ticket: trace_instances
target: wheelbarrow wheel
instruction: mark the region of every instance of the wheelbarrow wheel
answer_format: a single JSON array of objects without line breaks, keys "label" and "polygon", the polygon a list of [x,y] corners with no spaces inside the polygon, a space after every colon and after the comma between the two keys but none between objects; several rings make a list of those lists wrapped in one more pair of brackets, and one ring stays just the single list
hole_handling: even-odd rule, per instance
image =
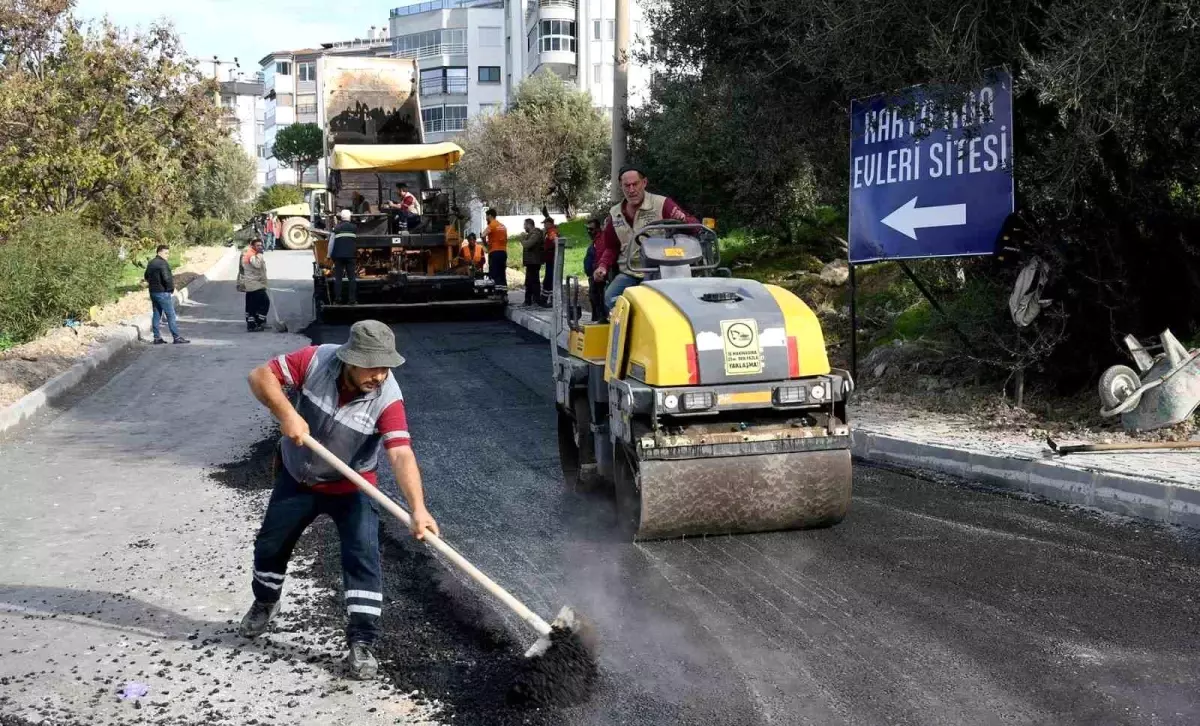
[{"label": "wheelbarrow wheel", "polygon": [[[1117,365],[1106,370],[1100,379],[1099,392],[1104,409],[1113,409],[1125,402],[1141,385],[1141,381],[1137,373],[1132,369],[1123,365]],[[1134,401],[1130,406],[1136,406],[1138,402]],[[1139,399],[1141,394],[1137,394]]]}]

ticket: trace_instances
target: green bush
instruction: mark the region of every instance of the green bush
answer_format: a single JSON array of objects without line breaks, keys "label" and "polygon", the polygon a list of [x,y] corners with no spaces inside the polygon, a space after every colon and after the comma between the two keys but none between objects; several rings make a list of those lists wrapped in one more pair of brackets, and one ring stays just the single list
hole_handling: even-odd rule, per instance
[{"label": "green bush", "polygon": [[296,185],[277,184],[265,188],[260,192],[254,203],[254,213],[257,214],[286,205],[299,203],[304,201],[304,194],[302,188]]},{"label": "green bush", "polygon": [[233,225],[221,219],[210,217],[189,220],[186,230],[186,237],[189,244],[201,246],[222,246],[233,236]]},{"label": "green bush", "polygon": [[83,225],[75,215],[56,214],[32,217],[17,225],[5,244],[0,245],[0,335],[18,343],[32,339],[68,318],[82,319],[91,306],[104,302],[120,274],[122,263],[115,248],[98,229]]}]

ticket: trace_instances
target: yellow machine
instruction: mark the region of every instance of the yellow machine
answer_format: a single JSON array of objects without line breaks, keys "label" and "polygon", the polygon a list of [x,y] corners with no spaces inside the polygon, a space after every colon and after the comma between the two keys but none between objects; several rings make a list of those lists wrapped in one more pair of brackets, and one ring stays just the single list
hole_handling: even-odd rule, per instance
[{"label": "yellow machine", "polygon": [[658,222],[643,228],[627,246],[623,269],[645,279],[619,297],[607,325],[582,325],[578,281],[563,276],[564,240],[556,256],[553,360],[562,466],[568,485],[586,488],[613,485],[620,526],[635,539],[767,531],[833,525],[845,516],[850,506],[852,471],[846,403],[854,385],[848,372],[830,368],[818,319],[802,300],[780,287],[732,277],[719,268],[717,235],[703,225]]}]

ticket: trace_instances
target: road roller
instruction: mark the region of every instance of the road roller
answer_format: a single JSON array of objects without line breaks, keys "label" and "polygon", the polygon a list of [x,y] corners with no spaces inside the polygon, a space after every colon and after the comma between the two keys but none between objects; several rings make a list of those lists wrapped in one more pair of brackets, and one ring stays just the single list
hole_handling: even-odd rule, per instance
[{"label": "road roller", "polygon": [[635,540],[760,532],[830,526],[844,519],[851,503],[852,473],[847,405],[854,383],[848,372],[830,367],[818,318],[802,300],[782,287],[734,277],[720,266],[719,239],[708,226],[661,220],[641,228],[622,253],[622,270],[643,280],[618,297],[607,324],[583,324],[579,279],[564,276],[565,239],[555,257],[552,359],[561,463],[566,485],[576,490],[612,491],[620,532]]}]

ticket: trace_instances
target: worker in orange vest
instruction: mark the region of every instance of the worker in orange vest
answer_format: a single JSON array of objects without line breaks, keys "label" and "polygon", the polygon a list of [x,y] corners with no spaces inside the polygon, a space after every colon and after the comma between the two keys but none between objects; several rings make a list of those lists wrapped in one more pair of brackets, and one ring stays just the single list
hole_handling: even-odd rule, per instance
[{"label": "worker in orange vest", "polygon": [[460,245],[458,260],[458,264],[464,266],[472,266],[478,270],[482,270],[485,257],[485,253],[484,246],[478,241],[476,233],[468,233],[467,239]]}]

